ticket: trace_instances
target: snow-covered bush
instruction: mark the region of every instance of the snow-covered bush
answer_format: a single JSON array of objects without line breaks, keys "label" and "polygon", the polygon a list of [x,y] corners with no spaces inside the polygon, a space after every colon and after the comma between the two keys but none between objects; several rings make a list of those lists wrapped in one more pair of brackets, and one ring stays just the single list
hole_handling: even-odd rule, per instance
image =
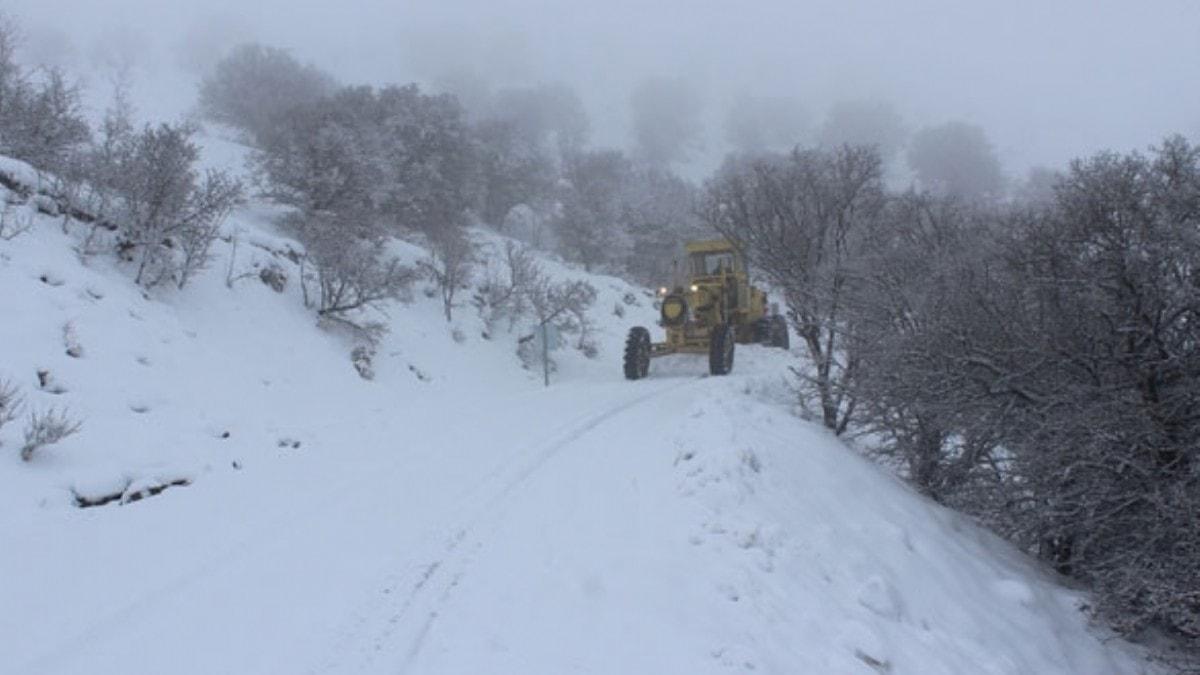
[{"label": "snow-covered bush", "polygon": [[182,289],[193,275],[208,265],[211,245],[217,239],[223,219],[242,198],[241,184],[222,171],[208,170],[202,177],[195,168],[200,151],[191,139],[194,129],[186,125],[164,125],[149,127],[118,140],[110,164],[104,167],[104,182],[113,187],[117,204],[115,214],[119,230],[119,251],[137,264],[136,282],[146,287],[152,287],[169,280]]},{"label": "snow-covered bush", "polygon": [[375,349],[371,346],[361,345],[354,348],[351,353],[351,360],[353,365],[360,376],[366,380],[373,380],[375,376],[373,361],[375,354]]},{"label": "snow-covered bush", "polygon": [[563,334],[578,335],[575,347],[592,357],[597,352],[592,337],[593,327],[587,312],[595,302],[597,295],[596,289],[586,281],[570,280],[555,282],[548,276],[530,253],[520,246],[510,241],[505,246],[503,262],[496,261],[497,256],[485,257],[490,266],[486,271],[484,280],[471,300],[484,322],[488,336],[493,334],[498,323],[506,320],[509,331],[523,320],[529,319],[539,325],[552,324]]},{"label": "snow-covered bush", "polygon": [[308,288],[307,270],[312,271],[317,287],[315,305],[319,315],[344,318],[347,313],[373,306],[385,301],[399,299],[404,296],[417,276],[415,269],[401,264],[397,258],[387,255],[385,248],[386,239],[380,234],[371,232],[369,213],[358,217],[336,213],[323,213],[310,216],[295,213],[285,219],[285,225],[295,232],[306,247],[301,284],[307,302],[311,306],[314,300]]},{"label": "snow-covered bush", "polygon": [[562,333],[576,336],[575,347],[592,359],[598,352],[592,336],[593,325],[586,313],[595,302],[597,291],[589,282],[577,280],[568,280],[555,283],[543,275],[532,282],[527,291],[528,301],[539,324],[543,325],[552,324]]},{"label": "snow-covered bush", "polygon": [[11,204],[5,203],[0,210],[0,240],[9,241],[33,228],[33,214],[22,208],[18,208]]},{"label": "snow-covered bush", "polygon": [[7,424],[14,421],[18,418],[23,407],[23,398],[19,387],[8,380],[0,379],[0,430]]},{"label": "snow-covered bush", "polygon": [[0,14],[0,154],[27,161],[38,169],[56,172],[62,170],[68,158],[79,151],[90,138],[90,129],[83,115],[79,89],[68,82],[65,74],[55,67],[28,73],[15,59],[20,36],[18,26],[6,16]]},{"label": "snow-covered bush", "polygon": [[62,330],[65,353],[73,358],[80,358],[84,355],[84,350],[79,340],[77,330],[73,321],[68,321],[63,326]]},{"label": "snow-covered bush", "polygon": [[287,282],[287,274],[283,268],[276,263],[270,263],[262,268],[258,275],[261,282],[276,292],[281,293],[285,290]]},{"label": "snow-covered bush", "polygon": [[30,461],[36,451],[44,447],[57,443],[79,431],[82,425],[79,421],[72,419],[65,410],[60,411],[53,408],[40,414],[36,411],[31,413],[24,431],[24,443],[20,453],[22,461]]},{"label": "snow-covered bush", "polygon": [[511,241],[506,241],[503,257],[485,254],[482,258],[486,266],[483,279],[472,298],[472,302],[484,322],[487,336],[494,334],[497,324],[502,320],[507,322],[507,329],[511,330],[529,312],[528,290],[533,283],[541,277],[541,271],[532,255],[523,247]]}]

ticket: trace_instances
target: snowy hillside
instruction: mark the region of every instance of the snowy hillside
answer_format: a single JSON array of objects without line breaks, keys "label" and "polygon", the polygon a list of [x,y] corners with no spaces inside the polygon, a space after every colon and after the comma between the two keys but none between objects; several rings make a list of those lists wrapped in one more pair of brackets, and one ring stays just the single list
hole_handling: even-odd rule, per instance
[{"label": "snowy hillside", "polygon": [[[926,501],[790,411],[785,375],[795,356],[755,346],[739,347],[733,376],[709,379],[704,359],[676,357],[654,362],[649,380],[624,381],[619,357],[629,325],[654,325],[656,313],[646,291],[541,259],[552,277],[587,279],[599,292],[593,310],[597,357],[565,346],[548,389],[515,355],[523,325],[487,337],[476,310],[464,301],[449,324],[418,282],[411,303],[389,307],[389,332],[376,352],[373,381],[361,378],[350,361],[351,337],[316,324],[301,300],[292,243],[271,227],[263,204],[236,213],[208,271],[184,291],[145,295],[110,255],[78,256],[82,227],[36,213],[35,201],[0,188],[10,218],[29,220],[30,231],[0,243],[0,379],[21,386],[28,411],[65,410],[82,424],[80,432],[21,461],[23,419],[0,428],[0,672],[9,673],[835,673],[1149,673],[1132,648],[1092,632],[1079,608],[1083,601],[999,540]],[[290,279],[281,294],[261,282],[257,273],[273,263]],[[479,242],[497,251],[501,238],[476,231]],[[398,251],[410,262],[424,253],[408,245]]]}]

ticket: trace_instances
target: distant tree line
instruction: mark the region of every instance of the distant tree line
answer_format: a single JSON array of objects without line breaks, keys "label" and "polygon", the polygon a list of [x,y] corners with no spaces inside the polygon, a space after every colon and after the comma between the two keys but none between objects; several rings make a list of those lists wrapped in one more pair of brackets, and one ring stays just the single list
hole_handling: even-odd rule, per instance
[{"label": "distant tree line", "polygon": [[[510,88],[474,97],[476,109],[465,110],[453,95],[425,93],[415,85],[381,87],[346,86],[278,49],[252,44],[231,51],[200,86],[200,110],[207,118],[234,127],[254,149],[253,162],[264,193],[296,209],[286,223],[306,246],[321,290],[315,303],[322,314],[358,305],[398,288],[415,272],[394,267],[385,246],[392,237],[419,239],[432,253],[416,271],[440,288],[448,320],[474,267],[475,251],[465,235],[465,226],[479,222],[554,251],[590,270],[607,270],[659,284],[681,239],[700,231],[694,207],[698,189],[659,164],[635,160],[616,150],[587,149],[588,120],[575,93],[561,84]],[[341,295],[330,289],[357,289]]]},{"label": "distant tree line", "polygon": [[[837,434],[861,434],[869,448],[932,499],[973,515],[1064,573],[1097,590],[1100,613],[1128,636],[1152,628],[1200,643],[1200,148],[1173,136],[1146,155],[1105,153],[1073,162],[1037,199],[968,199],[935,185],[925,192],[890,193],[884,188],[878,151],[856,146],[732,158],[705,187],[701,210],[704,222],[739,244],[779,288],[812,365],[799,373],[820,421]],[[951,127],[941,137],[972,133]]]}]

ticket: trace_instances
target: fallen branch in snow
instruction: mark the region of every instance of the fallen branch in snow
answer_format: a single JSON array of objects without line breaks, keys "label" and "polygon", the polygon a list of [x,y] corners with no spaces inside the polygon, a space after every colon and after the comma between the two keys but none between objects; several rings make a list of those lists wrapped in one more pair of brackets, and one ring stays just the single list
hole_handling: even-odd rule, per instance
[{"label": "fallen branch in snow", "polygon": [[192,480],[185,478],[179,478],[173,480],[156,482],[152,484],[144,485],[136,489],[131,489],[134,481],[126,481],[124,486],[117,491],[95,495],[83,495],[74,488],[70,488],[76,505],[80,508],[88,508],[100,506],[115,502],[123,505],[139,501],[145,498],[158,495],[172,487],[189,486]]}]

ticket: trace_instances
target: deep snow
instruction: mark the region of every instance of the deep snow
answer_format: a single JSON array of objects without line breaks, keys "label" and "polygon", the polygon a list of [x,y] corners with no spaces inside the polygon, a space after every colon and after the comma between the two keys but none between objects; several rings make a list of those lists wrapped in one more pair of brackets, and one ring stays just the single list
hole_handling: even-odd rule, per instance
[{"label": "deep snow", "polygon": [[[926,501],[790,410],[785,372],[800,357],[758,347],[739,347],[733,376],[704,378],[706,360],[679,356],[656,361],[647,381],[625,382],[619,364],[624,331],[635,323],[652,326],[656,314],[646,293],[615,278],[589,275],[545,259],[554,276],[588,278],[601,293],[593,311],[600,351],[596,360],[565,348],[549,389],[514,356],[517,331],[486,338],[471,306],[459,307],[450,326],[418,284],[412,303],[390,307],[390,333],[377,353],[375,381],[364,381],[351,366],[349,338],[319,327],[300,301],[293,264],[279,253],[291,245],[266,221],[272,209],[260,205],[238,212],[226,229],[238,233],[237,272],[274,260],[289,272],[288,290],[278,295],[254,278],[224,284],[232,246],[220,243],[211,269],[185,291],[144,295],[106,255],[81,259],[74,251],[82,225],[63,235],[59,220],[37,215],[34,231],[0,244],[0,376],[21,384],[31,407],[63,406],[84,422],[81,433],[21,463],[19,422],[0,431],[0,673],[920,673],[1150,673],[1133,648],[1089,628],[1079,605],[1087,598],[1062,587],[1029,560],[960,517]],[[187,480],[140,501],[77,509],[73,497],[125,492]],[[1,190],[17,212],[33,214],[32,206]],[[67,332],[82,350],[77,358],[66,353]],[[498,247],[498,236],[477,231],[479,240]]]}]

